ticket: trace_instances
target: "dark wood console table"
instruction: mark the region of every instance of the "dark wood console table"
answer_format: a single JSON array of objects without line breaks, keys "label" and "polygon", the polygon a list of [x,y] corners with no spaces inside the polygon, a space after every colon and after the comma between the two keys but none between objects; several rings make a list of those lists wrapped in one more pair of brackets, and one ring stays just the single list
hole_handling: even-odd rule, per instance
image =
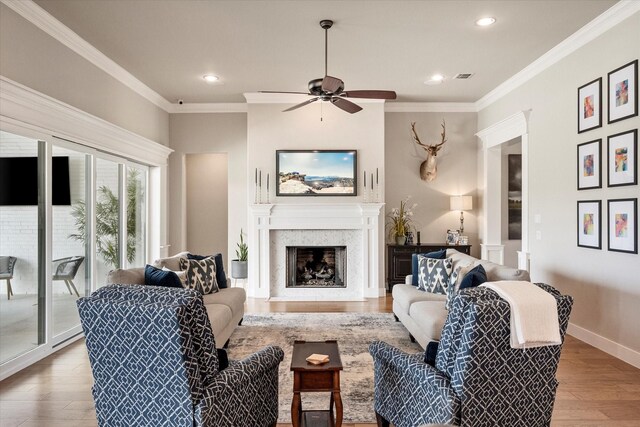
[{"label": "dark wood console table", "polygon": [[390,293],[394,284],[404,283],[407,275],[412,274],[412,267],[411,262],[412,254],[417,253],[426,253],[436,251],[443,249],[455,249],[460,252],[470,255],[471,245],[448,245],[445,243],[428,243],[419,245],[403,245],[387,244],[387,288]]}]

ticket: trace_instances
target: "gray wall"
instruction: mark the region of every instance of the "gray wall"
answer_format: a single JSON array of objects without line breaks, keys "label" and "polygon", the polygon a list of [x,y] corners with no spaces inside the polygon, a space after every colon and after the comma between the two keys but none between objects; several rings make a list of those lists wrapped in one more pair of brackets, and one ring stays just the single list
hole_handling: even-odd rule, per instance
[{"label": "gray wall", "polygon": [[[228,242],[226,246],[227,258],[225,262],[235,257],[235,248],[242,227],[246,233],[247,215],[246,177],[247,163],[247,115],[243,113],[219,113],[215,114],[170,114],[170,132],[171,148],[175,150],[169,157],[169,176],[168,180],[169,196],[169,242],[172,246],[169,251],[172,254],[184,250],[190,250],[187,240],[186,181],[185,155],[190,154],[215,153],[223,153],[227,155],[228,163]],[[203,179],[200,190],[203,194],[218,191],[219,184]],[[223,248],[211,248],[211,250],[224,251]]]},{"label": "gray wall", "polygon": [[[451,195],[473,195],[473,211],[465,213],[464,232],[472,245],[472,254],[479,257],[480,253],[476,212],[480,206],[477,196],[477,157],[478,143],[474,135],[477,130],[476,113],[385,113],[385,159],[386,181],[385,187],[386,201],[385,209],[387,214],[410,194],[412,203],[417,203],[414,220],[421,233],[421,242],[426,243],[445,243],[447,229],[458,229],[460,213],[449,211]],[[425,158],[425,151],[412,141],[410,122],[416,122],[416,129],[422,143],[431,145],[440,142],[441,124],[445,118],[448,141],[439,152],[437,178],[431,182],[421,181],[419,173],[420,164]]]},{"label": "gray wall", "polygon": [[[576,191],[576,144],[602,138],[604,159],[606,159],[606,136],[640,127],[640,118],[636,117],[608,125],[606,114],[606,97],[603,103],[603,127],[577,135],[577,87],[602,76],[606,95],[607,73],[631,61],[640,58],[640,12],[631,17],[480,112],[478,118],[479,129],[483,129],[521,110],[531,109],[529,124],[530,173],[529,177],[530,207],[528,214],[531,220],[535,214],[541,214],[542,224],[531,224],[530,231],[531,270],[534,280],[546,282],[573,296],[575,301],[571,322],[591,332],[636,351],[640,351],[640,256],[607,251],[606,210],[607,199],[638,197],[640,192],[639,186],[607,188],[606,168],[604,168],[603,189]],[[603,200],[603,250],[578,248],[576,244],[577,210],[577,200]],[[542,240],[535,240],[535,231],[541,231]]]},{"label": "gray wall", "polygon": [[0,74],[17,82],[161,144],[168,145],[169,139],[169,132],[168,128],[169,114],[153,104],[42,31],[3,4],[0,4]]}]

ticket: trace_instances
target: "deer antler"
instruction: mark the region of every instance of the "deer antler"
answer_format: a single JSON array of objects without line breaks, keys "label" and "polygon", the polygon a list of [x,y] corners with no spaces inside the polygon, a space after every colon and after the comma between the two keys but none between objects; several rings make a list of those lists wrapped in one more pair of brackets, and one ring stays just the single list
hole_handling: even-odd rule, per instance
[{"label": "deer antler", "polygon": [[429,146],[425,144],[421,143],[420,139],[419,138],[415,129],[416,122],[412,122],[411,125],[411,129],[413,136],[414,142],[423,147],[423,149],[428,150]]},{"label": "deer antler", "polygon": [[429,147],[433,149],[437,152],[442,148],[443,144],[447,142],[446,135],[446,124],[444,118],[443,121],[441,125],[442,129],[441,137],[441,141],[440,143],[436,145],[431,146]]}]

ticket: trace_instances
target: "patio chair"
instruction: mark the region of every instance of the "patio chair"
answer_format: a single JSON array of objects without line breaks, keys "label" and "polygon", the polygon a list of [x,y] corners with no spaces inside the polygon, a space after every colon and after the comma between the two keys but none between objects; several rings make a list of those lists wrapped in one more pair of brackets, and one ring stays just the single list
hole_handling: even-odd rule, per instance
[{"label": "patio chair", "polygon": [[71,288],[75,291],[76,296],[79,297],[79,294],[73,280],[75,277],[80,266],[84,260],[84,256],[74,256],[53,260],[53,276],[52,280],[54,281],[63,280],[71,295],[73,295]]},{"label": "patio chair", "polygon": [[11,284],[11,280],[13,276],[14,269],[17,258],[12,256],[0,256],[0,280],[6,280],[7,292],[7,299],[10,299],[14,295]]}]

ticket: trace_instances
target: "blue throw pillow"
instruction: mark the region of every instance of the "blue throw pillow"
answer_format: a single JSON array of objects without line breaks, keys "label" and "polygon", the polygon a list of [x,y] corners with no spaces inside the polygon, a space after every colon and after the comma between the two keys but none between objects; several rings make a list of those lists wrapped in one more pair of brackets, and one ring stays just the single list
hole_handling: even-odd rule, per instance
[{"label": "blue throw pillow", "polygon": [[419,274],[418,265],[418,256],[423,256],[428,258],[437,259],[446,259],[446,249],[441,250],[427,253],[416,254],[412,254],[412,286],[418,286],[418,278]]},{"label": "blue throw pillow", "polygon": [[224,268],[223,258],[221,253],[213,255],[204,255],[206,256],[191,254],[187,254],[187,258],[192,260],[196,260],[200,261],[208,257],[213,257],[215,262],[216,268],[216,280],[220,289],[227,288],[227,280]]},{"label": "blue throw pillow", "polygon": [[475,287],[487,282],[487,277],[486,272],[481,264],[480,264],[474,268],[467,273],[462,280],[460,284],[459,289]]},{"label": "blue throw pillow", "polygon": [[157,286],[175,288],[183,288],[181,281],[176,272],[159,269],[150,265],[146,265],[145,270],[145,284],[151,286]]}]

